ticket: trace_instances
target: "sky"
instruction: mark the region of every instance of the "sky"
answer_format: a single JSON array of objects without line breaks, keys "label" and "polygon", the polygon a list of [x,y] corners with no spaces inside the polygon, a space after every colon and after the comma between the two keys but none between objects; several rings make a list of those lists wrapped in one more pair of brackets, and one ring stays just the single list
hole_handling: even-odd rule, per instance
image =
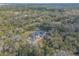
[{"label": "sky", "polygon": [[1,0],[0,3],[79,3],[79,0]]}]

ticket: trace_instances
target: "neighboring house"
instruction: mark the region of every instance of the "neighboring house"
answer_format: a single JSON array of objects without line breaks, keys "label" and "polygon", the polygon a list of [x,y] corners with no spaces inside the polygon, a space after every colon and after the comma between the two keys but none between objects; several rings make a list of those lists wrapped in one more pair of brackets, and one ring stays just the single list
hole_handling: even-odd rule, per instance
[{"label": "neighboring house", "polygon": [[45,35],[46,37],[46,32],[44,31],[36,31],[34,32],[29,36],[31,43],[36,44],[42,44],[44,40]]}]

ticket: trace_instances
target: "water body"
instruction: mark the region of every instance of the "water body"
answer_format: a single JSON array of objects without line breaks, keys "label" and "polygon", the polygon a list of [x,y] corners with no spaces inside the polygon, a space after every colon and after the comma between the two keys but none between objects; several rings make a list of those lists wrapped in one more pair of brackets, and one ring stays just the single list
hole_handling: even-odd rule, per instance
[{"label": "water body", "polygon": [[23,8],[31,7],[36,8],[41,7],[51,9],[65,9],[63,8],[68,9],[70,9],[79,8],[79,3],[17,3],[19,4],[15,3],[2,3],[4,4],[0,4],[0,6],[5,7],[5,6],[9,8],[10,6],[11,8],[14,7],[12,8],[17,7],[25,7]]}]

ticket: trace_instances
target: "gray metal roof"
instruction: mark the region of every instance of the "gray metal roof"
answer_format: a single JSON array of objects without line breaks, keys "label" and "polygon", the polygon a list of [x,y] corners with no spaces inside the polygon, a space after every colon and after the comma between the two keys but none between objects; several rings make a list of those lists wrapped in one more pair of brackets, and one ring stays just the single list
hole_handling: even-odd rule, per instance
[{"label": "gray metal roof", "polygon": [[31,40],[34,41],[35,41],[37,36],[42,37],[43,38],[45,34],[45,31],[34,31],[30,36]]}]

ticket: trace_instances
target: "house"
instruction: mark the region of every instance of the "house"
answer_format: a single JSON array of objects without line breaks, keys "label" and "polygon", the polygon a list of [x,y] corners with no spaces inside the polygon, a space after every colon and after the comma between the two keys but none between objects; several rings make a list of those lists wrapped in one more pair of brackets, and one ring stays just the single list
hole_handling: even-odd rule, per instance
[{"label": "house", "polygon": [[36,43],[36,45],[41,44],[43,43],[44,39],[45,35],[46,37],[46,32],[44,31],[37,31],[33,32],[29,37],[30,37],[29,41],[30,39],[31,43],[35,45]]}]

